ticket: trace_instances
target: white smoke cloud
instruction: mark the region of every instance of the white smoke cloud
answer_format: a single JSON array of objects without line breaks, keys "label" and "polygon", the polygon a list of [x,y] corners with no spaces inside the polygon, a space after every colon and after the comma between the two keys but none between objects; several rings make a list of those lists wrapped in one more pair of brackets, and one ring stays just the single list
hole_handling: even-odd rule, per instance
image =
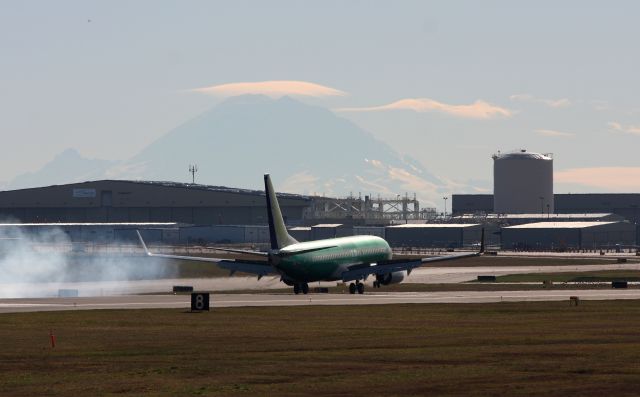
[{"label": "white smoke cloud", "polygon": [[174,267],[168,267],[165,263],[142,256],[117,254],[104,254],[98,255],[82,252],[74,252],[74,246],[65,232],[58,228],[36,231],[25,231],[21,228],[2,227],[0,231],[0,298],[44,297],[57,295],[59,289],[77,289],[80,296],[100,295],[104,292],[101,283],[109,286],[108,290],[113,290],[113,283],[124,283],[133,280],[147,280],[173,276]]}]

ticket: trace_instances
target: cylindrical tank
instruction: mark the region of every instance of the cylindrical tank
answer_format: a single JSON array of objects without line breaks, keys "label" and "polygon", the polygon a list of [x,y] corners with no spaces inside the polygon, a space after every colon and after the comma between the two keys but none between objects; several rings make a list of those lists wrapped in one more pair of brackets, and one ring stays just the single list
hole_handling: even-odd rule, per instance
[{"label": "cylindrical tank", "polygon": [[494,162],[494,213],[527,213],[531,214],[540,213],[554,213],[553,178],[553,160],[551,155],[529,152],[523,149],[519,151],[506,153],[500,153],[492,155]]}]

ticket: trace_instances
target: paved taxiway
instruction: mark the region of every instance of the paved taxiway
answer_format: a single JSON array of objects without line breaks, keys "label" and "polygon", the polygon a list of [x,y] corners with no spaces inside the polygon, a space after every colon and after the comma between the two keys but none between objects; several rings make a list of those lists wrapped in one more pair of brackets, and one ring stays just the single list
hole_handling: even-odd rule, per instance
[{"label": "paved taxiway", "polygon": [[[516,301],[559,301],[568,300],[570,296],[577,296],[582,300],[640,299],[640,289],[617,290],[580,290],[489,291],[422,292],[410,293],[366,293],[362,295],[336,294],[311,294],[307,295],[277,294],[211,294],[211,308],[258,306],[295,306],[318,305],[361,305],[415,303],[478,303]],[[69,310],[171,308],[188,310],[190,305],[190,295],[125,295],[121,296],[73,298],[44,298],[0,299],[0,313]]]}]

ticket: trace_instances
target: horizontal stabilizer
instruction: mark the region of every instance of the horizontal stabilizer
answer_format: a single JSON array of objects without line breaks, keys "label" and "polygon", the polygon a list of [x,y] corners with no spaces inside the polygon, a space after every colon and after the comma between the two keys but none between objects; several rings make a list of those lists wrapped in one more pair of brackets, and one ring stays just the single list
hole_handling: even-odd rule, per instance
[{"label": "horizontal stabilizer", "polygon": [[235,260],[222,258],[198,257],[178,255],[160,254],[151,253],[142,238],[141,234],[137,231],[141,243],[147,255],[153,257],[178,260],[182,260],[202,262],[214,263],[220,267],[231,271],[232,273],[237,271],[257,275],[261,277],[270,274],[280,274],[266,261],[261,261]]},{"label": "horizontal stabilizer", "polygon": [[233,249],[225,248],[211,247],[207,247],[207,248],[220,251],[250,255],[258,256],[263,257],[267,257],[269,253],[258,251],[249,250]]}]

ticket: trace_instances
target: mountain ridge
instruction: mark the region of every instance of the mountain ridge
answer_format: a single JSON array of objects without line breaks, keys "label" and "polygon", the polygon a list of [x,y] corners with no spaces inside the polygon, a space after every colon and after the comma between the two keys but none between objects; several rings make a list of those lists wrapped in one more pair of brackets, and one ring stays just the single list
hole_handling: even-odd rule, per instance
[{"label": "mountain ridge", "polygon": [[[418,160],[400,154],[388,145],[354,123],[320,106],[309,105],[289,97],[275,99],[259,95],[244,95],[231,98],[166,132],[129,159],[119,162],[85,159],[75,150],[59,155],[29,179],[23,176],[19,181],[21,186],[29,181],[42,183],[45,175],[57,183],[77,182],[80,178],[173,181],[189,181],[188,165],[197,163],[196,183],[254,189],[262,189],[260,175],[271,172],[278,190],[285,192],[334,196],[345,196],[353,194],[392,196],[416,193],[423,206],[436,206],[448,184],[427,171]],[[62,172],[65,179],[52,177],[55,172]]]}]

